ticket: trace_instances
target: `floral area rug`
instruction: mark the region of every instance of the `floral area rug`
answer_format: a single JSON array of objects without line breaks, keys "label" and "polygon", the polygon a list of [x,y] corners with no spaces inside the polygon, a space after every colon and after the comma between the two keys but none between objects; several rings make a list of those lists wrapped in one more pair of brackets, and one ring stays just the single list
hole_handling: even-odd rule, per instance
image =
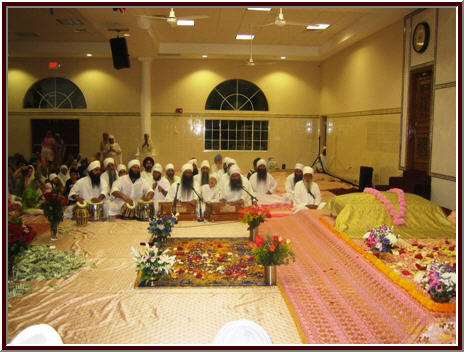
[{"label": "floral area rug", "polygon": [[[155,282],[155,286],[264,286],[264,268],[254,263],[254,258],[248,245],[249,240],[241,239],[175,239],[170,239],[166,247],[170,249],[169,255],[176,255],[177,262],[174,266],[174,273],[170,276],[166,276],[161,278]],[[136,287],[145,287],[149,284],[142,281],[140,281],[138,276],[136,282]]]}]

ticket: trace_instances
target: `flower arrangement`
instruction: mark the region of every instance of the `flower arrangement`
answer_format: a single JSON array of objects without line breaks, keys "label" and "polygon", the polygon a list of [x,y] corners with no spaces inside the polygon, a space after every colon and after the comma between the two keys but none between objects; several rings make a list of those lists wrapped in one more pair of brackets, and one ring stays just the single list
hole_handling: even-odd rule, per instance
[{"label": "flower arrangement", "polygon": [[244,209],[243,217],[241,221],[242,223],[246,223],[249,227],[248,230],[252,230],[256,228],[262,223],[264,222],[266,218],[271,218],[271,215],[269,211],[258,206],[254,205],[255,206],[251,206]]},{"label": "flower arrangement", "polygon": [[420,282],[429,295],[435,300],[440,301],[446,301],[456,296],[456,267],[451,266],[449,263],[443,263],[435,261],[429,266],[427,273],[423,273],[419,279]]},{"label": "flower arrangement", "polygon": [[16,256],[17,256],[30,247],[30,244],[36,235],[37,234],[30,226],[23,224],[21,218],[15,218],[12,222],[8,223],[8,269],[11,273]]},{"label": "flower arrangement", "polygon": [[277,236],[272,236],[267,235],[266,237],[257,235],[254,242],[249,242],[249,247],[252,247],[252,252],[255,256],[255,262],[264,266],[279,265],[285,264],[289,264],[289,257],[291,257],[294,263],[295,257],[294,253],[290,249],[290,240],[288,239],[286,240],[281,237]]},{"label": "flower arrangement", "polygon": [[153,278],[158,278],[165,274],[168,275],[173,271],[173,267],[176,262],[176,256],[168,256],[169,249],[167,249],[161,252],[161,251],[158,247],[146,245],[142,251],[138,251],[132,248],[132,252],[134,256],[135,265],[137,269],[137,272],[141,274],[140,281],[148,281]]},{"label": "flower arrangement", "polygon": [[399,211],[396,211],[390,201],[383,195],[377,190],[373,188],[365,188],[363,192],[372,194],[380,201],[384,204],[389,212],[393,219],[393,224],[397,226],[401,225],[405,223],[404,217],[406,212],[406,202],[404,194],[404,191],[398,188],[393,188],[387,191],[398,195],[399,207]]},{"label": "flower arrangement", "polygon": [[172,229],[177,220],[176,216],[171,217],[163,216],[158,216],[154,217],[150,217],[149,224],[148,230],[151,235],[156,235],[159,241],[166,241],[169,236],[171,235]]},{"label": "flower arrangement", "polygon": [[59,189],[55,188],[55,189],[45,193],[44,194],[45,201],[42,206],[44,211],[44,215],[45,215],[51,224],[55,223],[56,224],[63,221],[63,215],[64,207],[66,204],[67,200],[59,190]]},{"label": "flower arrangement", "polygon": [[392,253],[392,249],[397,247],[394,245],[397,243],[399,235],[395,235],[393,232],[393,229],[383,224],[365,233],[363,237],[368,248],[373,252],[387,252]]}]

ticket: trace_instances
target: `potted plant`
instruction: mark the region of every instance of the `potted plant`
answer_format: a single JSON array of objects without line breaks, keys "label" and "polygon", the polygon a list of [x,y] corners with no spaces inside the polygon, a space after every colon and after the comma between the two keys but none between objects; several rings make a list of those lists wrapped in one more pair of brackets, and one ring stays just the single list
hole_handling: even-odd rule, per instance
[{"label": "potted plant", "polygon": [[44,193],[45,200],[42,206],[45,215],[50,223],[51,229],[51,240],[53,241],[58,239],[57,236],[58,224],[63,221],[63,209],[66,204],[66,199],[63,195],[58,188],[54,188],[54,189],[48,192]]},{"label": "potted plant", "polygon": [[378,256],[382,253],[392,253],[392,249],[396,248],[396,244],[398,240],[399,235],[393,234],[393,229],[384,224],[377,227],[366,232],[363,238],[367,247],[372,251],[374,255]]},{"label": "potted plant", "polygon": [[434,301],[442,303],[448,302],[452,298],[456,296],[456,267],[451,266],[449,263],[443,263],[434,261],[429,267],[427,273],[422,277],[421,284]]},{"label": "potted plant", "polygon": [[283,237],[266,235],[267,237],[256,235],[255,241],[249,242],[249,246],[252,248],[252,252],[255,256],[255,261],[256,263],[264,266],[265,270],[265,285],[275,285],[276,281],[276,266],[284,264],[289,264],[291,258],[294,263],[296,257],[290,248],[290,240],[281,238]]},{"label": "potted plant", "polygon": [[250,231],[250,241],[255,241],[255,237],[257,233],[257,229],[260,224],[264,222],[266,218],[271,218],[271,215],[269,211],[256,205],[252,206],[248,207],[243,210],[243,217],[241,220],[242,223],[248,224],[248,229],[246,229]]},{"label": "potted plant", "polygon": [[[167,240],[171,235],[172,230],[177,220],[176,216],[171,217],[163,216],[154,216],[149,219],[149,224],[148,231],[152,236],[156,236],[156,240],[159,244],[160,248],[165,244]],[[153,237],[150,243],[154,243]]]},{"label": "potted plant", "polygon": [[143,286],[154,286],[157,280],[164,275],[168,275],[173,271],[173,267],[176,262],[176,256],[168,256],[169,249],[162,251],[156,246],[145,245],[141,251],[138,251],[132,248],[132,252],[136,263],[137,272],[140,274],[139,283]]}]

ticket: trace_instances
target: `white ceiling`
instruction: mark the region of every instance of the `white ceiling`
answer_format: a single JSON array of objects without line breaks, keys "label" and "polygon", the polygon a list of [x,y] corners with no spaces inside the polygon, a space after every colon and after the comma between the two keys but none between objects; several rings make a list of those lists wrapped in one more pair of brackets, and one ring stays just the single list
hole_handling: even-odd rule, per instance
[{"label": "white ceiling", "polygon": [[[236,34],[248,34],[251,29],[255,37],[253,44],[253,57],[269,60],[278,60],[283,54],[289,60],[321,60],[399,20],[416,9],[401,7],[372,8],[350,7],[341,8],[299,7],[283,8],[284,18],[288,21],[307,24],[326,23],[331,25],[328,29],[320,32],[307,31],[304,26],[287,25],[280,27],[273,25],[262,27],[263,24],[273,23],[279,12],[279,8],[273,8],[271,12],[250,11],[241,7],[231,7],[215,8],[198,6],[187,8],[175,8],[176,17],[202,15],[208,15],[207,19],[196,20],[194,27],[172,27],[163,20],[150,20],[148,29],[143,28],[139,15],[157,15],[168,16],[170,8],[127,8],[124,14],[109,8],[94,7],[80,8],[47,8],[7,7],[8,41],[8,53],[10,57],[84,57],[87,52],[91,52],[94,57],[111,57],[109,39],[117,36],[117,33],[108,29],[121,29],[128,30],[127,44],[131,57],[139,57],[200,58],[202,54],[207,54],[209,58],[243,59],[248,57],[250,52],[250,42],[235,40]],[[57,19],[76,19],[83,23],[76,25],[64,25],[59,23]]]}]

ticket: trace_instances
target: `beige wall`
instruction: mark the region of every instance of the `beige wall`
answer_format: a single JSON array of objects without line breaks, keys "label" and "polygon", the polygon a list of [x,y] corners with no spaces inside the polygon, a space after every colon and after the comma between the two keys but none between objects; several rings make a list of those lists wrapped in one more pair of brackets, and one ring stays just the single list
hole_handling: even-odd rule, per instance
[{"label": "beige wall", "polygon": [[[191,130],[192,119],[200,121],[202,127],[206,118],[249,119],[266,119],[270,121],[269,148],[267,152],[238,151],[234,152],[223,151],[222,154],[236,158],[243,169],[248,169],[256,156],[275,157],[279,164],[285,163],[292,168],[296,162],[310,163],[317,155],[320,76],[318,64],[298,62],[248,67],[243,61],[215,60],[161,60],[152,61],[152,137],[158,160],[164,165],[168,162],[174,162],[178,167],[193,156],[212,159],[217,152],[203,152],[203,134],[197,135]],[[101,134],[106,131],[113,134],[123,150],[123,159],[126,163],[133,158],[138,145],[141,126],[140,115],[140,84],[141,65],[135,58],[131,62],[131,68],[117,71],[112,66],[112,60],[66,59],[60,60],[62,67],[56,71],[48,71],[48,60],[22,59],[9,60],[8,82],[8,112],[8,153],[20,152],[26,156],[30,155],[31,145],[30,118],[78,118],[80,122],[80,149],[83,156],[92,156],[98,151]],[[27,91],[36,81],[51,76],[57,76],[69,79],[78,85],[86,98],[88,108],[82,110],[41,111],[22,108],[23,98]],[[268,100],[269,112],[239,112],[235,114],[204,110],[206,99],[213,88],[225,80],[235,78],[250,80],[263,90]],[[173,114],[177,106],[184,109],[184,114]],[[311,132],[307,132],[306,126],[310,120],[313,126]]]},{"label": "beige wall", "polygon": [[328,115],[327,147],[327,162],[329,172],[356,183],[359,181],[360,166],[369,166],[374,168],[373,177],[373,184],[388,184],[388,177],[399,175],[400,116],[401,97],[403,29],[401,20],[328,59],[321,64],[321,115]]}]

